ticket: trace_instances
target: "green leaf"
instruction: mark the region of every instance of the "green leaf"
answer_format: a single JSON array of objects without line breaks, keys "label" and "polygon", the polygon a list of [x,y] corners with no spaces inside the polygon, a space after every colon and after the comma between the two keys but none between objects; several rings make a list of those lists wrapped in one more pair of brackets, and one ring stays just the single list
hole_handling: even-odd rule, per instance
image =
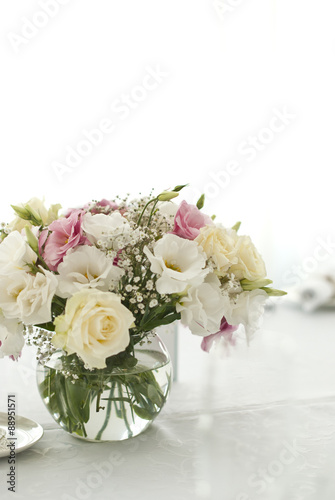
[{"label": "green leaf", "polygon": [[162,325],[167,325],[177,320],[181,319],[181,314],[179,313],[172,313],[163,318],[159,319],[154,319],[151,321],[145,324],[145,329],[150,330]]},{"label": "green leaf", "polygon": [[160,408],[163,405],[164,401],[162,396],[154,386],[155,385],[150,384],[147,389],[148,396],[151,401],[157,406]]},{"label": "green leaf", "polygon": [[287,292],[280,290],[267,287],[261,287],[259,288],[263,290],[270,296],[282,296],[287,295]]},{"label": "green leaf", "polygon": [[196,204],[196,205],[199,210],[203,208],[205,199],[205,194],[202,194],[198,200]]},{"label": "green leaf", "polygon": [[145,420],[153,420],[157,414],[158,413],[154,412],[152,413],[147,410],[136,405],[133,405],[132,407],[137,416]]}]

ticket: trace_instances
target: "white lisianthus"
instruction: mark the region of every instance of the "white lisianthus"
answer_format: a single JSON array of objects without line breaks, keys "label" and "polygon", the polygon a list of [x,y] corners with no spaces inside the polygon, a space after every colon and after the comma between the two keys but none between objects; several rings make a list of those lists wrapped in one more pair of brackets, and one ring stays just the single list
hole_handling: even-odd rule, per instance
[{"label": "white lisianthus", "polygon": [[6,319],[0,310],[0,358],[2,358],[5,356],[12,356],[16,360],[19,356],[25,343],[23,333],[23,325],[15,319]]},{"label": "white lisianthus", "polygon": [[176,305],[176,310],[181,313],[181,323],[189,327],[192,333],[196,335],[205,336],[215,333],[219,331],[222,318],[229,303],[228,294],[222,295],[220,288],[220,283],[217,277],[212,273],[206,277],[205,282],[196,287],[192,287],[188,290],[188,294],[181,298],[180,302]]},{"label": "white lisianthus", "polygon": [[232,265],[238,263],[237,253],[238,249],[238,237],[236,231],[232,229],[227,229],[220,226],[209,225],[200,229],[200,234],[196,237],[194,241],[197,242],[204,251],[209,259],[211,258],[216,268],[216,273],[220,276],[225,276]]},{"label": "white lisianthus", "polygon": [[237,325],[242,324],[245,328],[247,339],[250,339],[254,333],[260,326],[260,320],[264,312],[264,308],[268,295],[264,290],[258,289],[250,291],[245,291],[237,295],[231,299],[231,307],[225,311],[225,315],[227,322],[231,325]]},{"label": "white lisianthus", "polygon": [[51,303],[58,284],[56,276],[52,272],[42,269],[35,275],[20,271],[7,276],[0,276],[0,306],[6,318],[12,319],[16,318],[28,325],[45,323],[51,321]]},{"label": "white lisianthus", "polygon": [[3,241],[0,245],[0,275],[10,275],[15,272],[24,270],[26,271],[30,270],[28,264],[32,264],[36,263],[37,257],[36,253],[31,249],[26,240],[18,231],[12,231]]},{"label": "white lisianthus", "polygon": [[125,350],[130,340],[129,329],[133,324],[135,319],[132,314],[121,302],[120,297],[113,293],[99,291],[92,289],[85,289],[74,294],[66,303],[65,314],[57,317],[54,322],[56,334],[51,340],[54,345],[63,349],[69,354],[76,353],[85,363],[89,368],[106,368],[106,359]]},{"label": "white lisianthus", "polygon": [[58,284],[57,295],[63,298],[67,298],[71,296],[75,293],[85,288],[95,288],[103,291],[107,291],[117,284],[125,271],[113,265],[113,260],[108,258],[105,253],[93,246],[83,245],[71,251],[65,256],[63,261],[58,267]]},{"label": "white lisianthus", "polygon": [[249,236],[238,236],[238,249],[237,254],[238,262],[232,265],[229,272],[232,272],[238,280],[246,279],[250,281],[254,281],[260,279],[265,278],[267,273],[266,272],[265,264],[261,256],[257,250]]},{"label": "white lisianthus", "polygon": [[131,237],[133,237],[131,228],[126,218],[122,216],[120,212],[116,211],[108,215],[104,214],[97,214],[93,215],[90,213],[86,213],[83,218],[82,226],[89,240],[92,244],[101,243],[105,245],[107,249],[112,249],[117,251],[123,248],[129,241]]},{"label": "white lisianthus", "polygon": [[206,261],[206,256],[196,242],[184,239],[172,234],[165,234],[154,246],[153,253],[145,246],[144,251],[151,264],[150,268],[152,272],[160,276],[156,283],[157,292],[161,294],[182,293],[188,286],[197,286],[201,284],[208,273],[210,269],[205,269]]},{"label": "white lisianthus", "polygon": [[168,221],[172,224],[173,224],[174,220],[174,218],[179,207],[180,206],[171,201],[166,201],[168,202],[159,202],[156,207],[158,210],[158,214],[156,214],[156,218],[158,215],[158,223],[162,222],[164,219]]},{"label": "white lisianthus", "polygon": [[[59,218],[58,213],[61,207],[60,204],[51,205],[49,209],[45,208],[44,201],[36,197],[33,197],[26,203],[17,206],[24,208],[26,206],[28,206],[34,210],[40,217],[43,223],[43,225],[48,226],[52,222]],[[31,226],[30,222],[17,216],[8,226],[12,231],[16,230],[21,232],[27,224],[30,228]]]}]

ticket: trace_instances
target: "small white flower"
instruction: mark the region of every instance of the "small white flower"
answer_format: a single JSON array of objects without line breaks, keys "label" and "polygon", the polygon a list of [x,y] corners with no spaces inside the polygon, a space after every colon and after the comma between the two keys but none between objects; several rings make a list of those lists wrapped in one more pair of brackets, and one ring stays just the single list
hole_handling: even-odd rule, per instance
[{"label": "small white flower", "polygon": [[67,298],[71,296],[75,293],[85,288],[96,288],[100,290],[107,291],[118,282],[124,271],[113,264],[112,260],[107,258],[105,254],[94,246],[82,245],[66,255],[63,261],[58,267],[59,276],[57,276],[58,282],[58,287],[57,294],[63,298]]},{"label": "small white flower", "polygon": [[132,285],[128,284],[129,285],[126,285],[125,289],[127,292],[131,292],[133,288]]},{"label": "small white flower", "polygon": [[172,234],[166,234],[154,245],[153,255],[147,247],[144,248],[144,252],[147,256],[151,264],[150,268],[152,272],[160,276],[156,284],[157,291],[161,294],[164,293],[180,293],[184,291],[188,285],[196,286],[202,283],[208,272],[205,268],[206,262],[206,256],[196,242],[184,239]]},{"label": "small white flower", "polygon": [[158,303],[157,299],[152,299],[149,304],[149,307],[152,308],[157,306],[158,304]]}]

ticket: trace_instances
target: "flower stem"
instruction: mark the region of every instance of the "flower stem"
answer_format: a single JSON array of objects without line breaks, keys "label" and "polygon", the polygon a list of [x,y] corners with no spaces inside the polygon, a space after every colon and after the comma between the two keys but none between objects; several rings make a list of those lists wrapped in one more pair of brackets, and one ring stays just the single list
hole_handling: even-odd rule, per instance
[{"label": "flower stem", "polygon": [[110,392],[110,397],[107,404],[106,416],[103,425],[100,430],[97,434],[95,438],[95,440],[101,440],[102,433],[103,433],[107,426],[110,418],[112,405],[113,398],[112,397],[114,392],[115,386],[115,382],[113,382]]},{"label": "flower stem", "polygon": [[159,200],[156,198],[153,199],[148,201],[144,208],[143,209],[138,220],[137,225],[139,226],[144,214],[146,209],[149,205],[150,204],[154,202],[156,202]]}]

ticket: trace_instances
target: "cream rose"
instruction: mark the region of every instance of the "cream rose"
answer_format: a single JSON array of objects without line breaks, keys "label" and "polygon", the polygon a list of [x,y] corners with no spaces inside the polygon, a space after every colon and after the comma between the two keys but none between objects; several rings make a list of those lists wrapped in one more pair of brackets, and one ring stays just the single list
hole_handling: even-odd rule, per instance
[{"label": "cream rose", "polygon": [[130,338],[129,330],[135,319],[130,311],[122,305],[120,297],[113,293],[100,291],[92,289],[84,289],[74,294],[67,302],[64,315],[59,316],[54,320],[56,333],[53,337],[52,341],[55,346],[63,349],[69,354],[75,353],[91,368],[106,368],[106,358],[121,352],[129,345]]},{"label": "cream rose", "polygon": [[6,318],[11,319],[18,319],[28,325],[45,323],[51,321],[51,303],[57,287],[57,279],[54,274],[41,268],[41,271],[34,275],[22,271],[18,271],[8,276],[0,276],[0,306]]},{"label": "cream rose", "polygon": [[266,277],[266,271],[264,262],[262,258],[249,236],[239,236],[238,241],[238,248],[237,255],[238,263],[232,265],[229,271],[233,273],[238,280],[246,279],[250,281],[255,281]]},{"label": "cream rose", "polygon": [[225,276],[232,265],[238,263],[237,252],[238,239],[236,231],[232,229],[227,229],[220,226],[214,226],[206,226],[200,229],[200,233],[194,240],[204,251],[206,253],[207,257],[212,259],[216,267],[216,273],[220,276]]},{"label": "cream rose", "polygon": [[265,264],[261,256],[252,242],[249,236],[239,236],[239,242],[237,256],[238,260],[237,264],[233,264],[230,269],[230,272],[232,272],[238,280],[245,279],[252,281],[258,280],[266,277],[266,271]]}]

